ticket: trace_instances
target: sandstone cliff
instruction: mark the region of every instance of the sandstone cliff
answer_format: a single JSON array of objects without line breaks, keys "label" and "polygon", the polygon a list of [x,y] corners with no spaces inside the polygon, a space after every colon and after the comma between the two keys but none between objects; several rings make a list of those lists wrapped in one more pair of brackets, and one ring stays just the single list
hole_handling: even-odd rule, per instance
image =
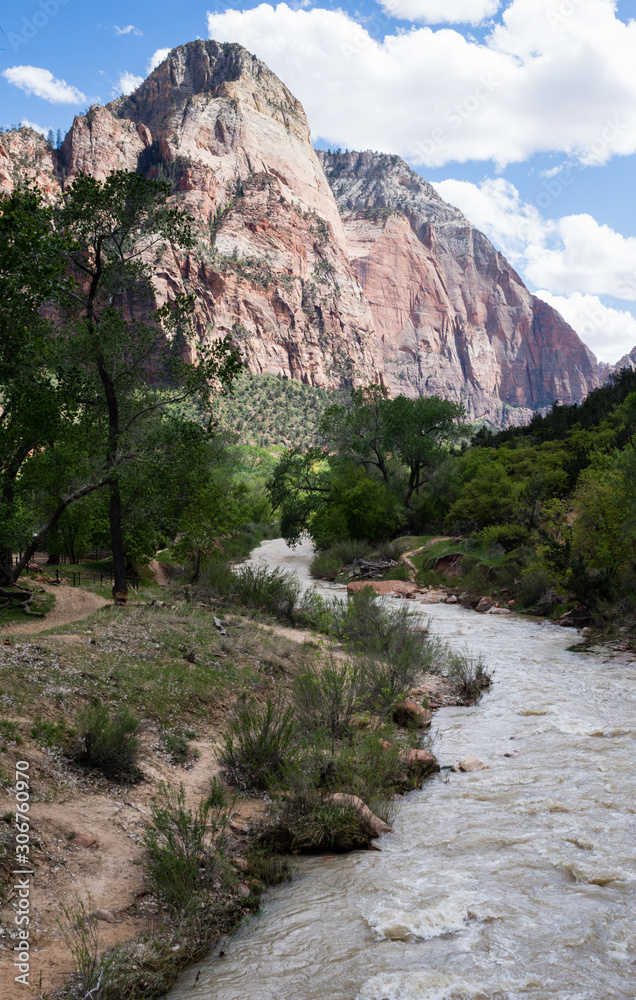
[{"label": "sandstone cliff", "polygon": [[373,334],[371,311],[350,263],[338,208],[309,139],[309,128],[301,105],[267,67],[240,46],[199,41],[176,48],[133,94],[76,118],[58,153],[29,129],[0,138],[0,186],[10,191],[27,162],[34,163],[29,175],[52,197],[81,172],[102,178],[115,169],[139,170],[148,176],[171,180],[177,202],[192,213],[200,227],[200,243],[192,253],[162,259],[155,269],[159,303],[183,290],[195,293],[197,334],[203,340],[230,334],[254,373],[284,374],[320,386],[368,383],[382,379],[382,354]]},{"label": "sandstone cliff", "polygon": [[624,368],[636,370],[636,345],[630,352],[622,357],[616,364],[612,365],[606,363],[600,362],[598,366],[599,370],[599,377],[601,382],[605,382],[609,380],[613,374],[620,372]]},{"label": "sandstone cliff", "polygon": [[318,153],[343,216],[350,256],[372,310],[376,331],[383,344],[386,380],[393,393],[413,395],[438,393],[464,403],[471,417],[484,417],[500,426],[527,421],[532,410],[548,406],[557,399],[564,403],[579,401],[598,384],[596,359],[556,311],[528,291],[518,275],[481,232],[475,229],[459,210],[445,203],[430,184],[413,172],[399,157],[373,153]]},{"label": "sandstone cliff", "polygon": [[554,310],[531,295],[511,267],[482,234],[398,158],[369,153],[315,154],[302,106],[267,67],[239,45],[197,41],[174,49],[134,93],[76,118],[60,150],[53,150],[39,134],[27,129],[0,135],[0,190],[10,191],[21,179],[36,182],[50,200],[83,171],[101,179],[117,168],[171,181],[176,202],[191,212],[199,226],[199,241],[192,253],[167,255],[155,264],[159,303],[183,291],[195,293],[197,335],[202,341],[229,334],[253,373],[282,374],[320,387],[386,382],[394,393],[443,395],[464,402],[471,417],[482,417],[501,426],[525,421],[535,408],[582,399],[598,380],[596,360]]}]

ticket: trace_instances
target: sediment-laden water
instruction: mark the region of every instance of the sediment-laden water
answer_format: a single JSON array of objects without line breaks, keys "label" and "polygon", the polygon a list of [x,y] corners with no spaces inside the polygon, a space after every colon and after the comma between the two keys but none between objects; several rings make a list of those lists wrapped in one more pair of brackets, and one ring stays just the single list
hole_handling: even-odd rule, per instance
[{"label": "sediment-laden water", "polygon": [[[636,666],[607,662],[565,649],[577,639],[575,631],[518,617],[482,616],[455,606],[437,605],[422,610],[433,631],[455,645],[483,654],[496,676],[493,687],[474,708],[446,708],[435,714],[436,754],[444,766],[471,752],[490,765],[490,770],[467,774],[441,773],[402,801],[392,834],[379,841],[382,851],[299,860],[293,881],[270,892],[262,912],[225,944],[225,957],[210,959],[185,973],[170,1000],[525,1000],[632,1000],[636,994],[636,891],[635,830]],[[263,544],[255,555],[296,571],[308,586],[309,545],[292,552],[278,539]]]}]

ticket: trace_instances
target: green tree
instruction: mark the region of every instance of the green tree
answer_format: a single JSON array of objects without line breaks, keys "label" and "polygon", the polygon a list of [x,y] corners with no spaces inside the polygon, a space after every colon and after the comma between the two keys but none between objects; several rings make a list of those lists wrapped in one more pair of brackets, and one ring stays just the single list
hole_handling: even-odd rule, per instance
[{"label": "green tree", "polygon": [[73,244],[67,263],[77,284],[68,298],[69,349],[77,371],[81,373],[83,405],[101,431],[97,459],[109,491],[109,518],[114,576],[113,594],[116,600],[125,600],[127,591],[121,480],[123,466],[144,454],[146,425],[150,416],[195,395],[204,401],[214,387],[229,386],[241,367],[227,340],[214,342],[209,348],[197,347],[195,363],[183,360],[181,349],[190,335],[188,318],[194,306],[191,300],[182,297],[157,310],[152,277],[153,265],[171,248],[193,246],[192,218],[167,203],[171,192],[169,184],[149,181],[136,174],[118,170],[102,182],[82,175],[67,189],[57,215],[58,226]]}]

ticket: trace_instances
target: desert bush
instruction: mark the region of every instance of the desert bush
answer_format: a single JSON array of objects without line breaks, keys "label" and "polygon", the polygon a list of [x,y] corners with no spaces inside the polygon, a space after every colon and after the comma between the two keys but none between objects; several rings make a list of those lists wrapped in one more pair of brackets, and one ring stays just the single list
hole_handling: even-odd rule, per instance
[{"label": "desert bush", "polygon": [[530,607],[538,604],[551,588],[551,579],[546,569],[541,566],[536,566],[523,573],[519,588],[519,595],[521,600],[525,606]]},{"label": "desert bush", "polygon": [[370,836],[355,806],[336,804],[326,799],[324,791],[315,787],[312,781],[298,773],[287,795],[276,804],[274,823],[265,836],[265,842],[284,852],[317,852],[329,850],[346,851],[369,845]]},{"label": "desert bush", "polygon": [[364,588],[345,601],[335,600],[329,603],[314,593],[304,595],[300,610],[301,617],[315,628],[343,642],[349,654],[363,656],[364,664],[361,691],[369,704],[386,714],[413,684],[417,676],[431,668],[439,653],[438,644],[428,639],[427,633],[413,630],[413,613],[402,604],[392,608],[382,604],[370,588]]},{"label": "desert bush", "polygon": [[244,606],[262,611],[282,620],[293,620],[295,607],[300,595],[300,586],[295,576],[278,568],[270,571],[266,566],[256,565],[247,565],[240,568],[235,575],[234,593],[239,602]]},{"label": "desert bush", "polygon": [[138,778],[140,773],[137,767],[139,720],[126,708],[119,709],[112,717],[108,708],[105,704],[93,704],[78,714],[76,724],[81,746],[76,756],[77,762],[101,771],[107,778]]},{"label": "desert bush", "polygon": [[191,736],[178,730],[170,730],[163,732],[160,738],[160,744],[163,751],[171,759],[173,763],[182,765],[186,763],[191,759],[199,756],[198,751],[190,748],[188,744],[188,740]]},{"label": "desert bush", "polygon": [[[185,807],[185,790],[182,784],[176,789],[161,781],[157,796],[154,800],[151,814],[153,826],[147,829],[144,837],[147,853],[146,866],[153,889],[167,906],[177,912],[192,907],[194,898],[206,897],[213,880],[230,878],[229,868],[223,856],[223,839],[222,830],[227,816],[219,809],[212,806],[208,798],[203,800],[195,811]],[[208,847],[207,840],[211,831],[213,848]]]},{"label": "desert bush", "polygon": [[401,556],[407,551],[409,546],[407,540],[403,539],[395,539],[381,542],[375,546],[375,554],[380,558],[386,560],[392,560],[398,562]]},{"label": "desert bush", "polygon": [[474,656],[467,652],[449,652],[445,672],[460,696],[465,702],[473,704],[479,700],[484,689],[490,687],[492,680],[492,675],[488,670],[481,656]]},{"label": "desert bush", "polygon": [[332,742],[332,753],[334,741],[341,739],[348,727],[349,721],[357,706],[362,692],[363,680],[360,663],[351,659],[341,660],[332,655],[321,666],[307,666],[296,678],[294,684],[294,695],[296,708],[299,719],[309,730],[321,728],[329,732]]},{"label": "desert bush", "polygon": [[216,598],[225,599],[231,594],[234,589],[236,580],[236,575],[225,559],[218,557],[212,557],[205,565],[200,575],[200,585],[209,590]]},{"label": "desert bush", "polygon": [[411,580],[411,573],[409,567],[403,564],[401,564],[396,566],[392,567],[385,571],[382,578],[385,580],[398,580],[407,582]]},{"label": "desert bush", "polygon": [[332,581],[336,579],[343,565],[342,560],[330,549],[319,552],[314,556],[310,565],[310,574],[315,579],[326,579]]},{"label": "desert bush", "polygon": [[239,788],[265,790],[280,780],[285,764],[291,759],[296,740],[297,728],[292,708],[286,709],[268,699],[264,709],[252,703],[245,703],[237,710],[224,739],[223,747],[219,759],[227,777],[231,784]]},{"label": "desert bush", "polygon": [[367,559],[370,557],[372,550],[368,542],[356,539],[344,539],[335,543],[329,550],[333,555],[341,560],[341,565],[347,565],[358,559]]}]

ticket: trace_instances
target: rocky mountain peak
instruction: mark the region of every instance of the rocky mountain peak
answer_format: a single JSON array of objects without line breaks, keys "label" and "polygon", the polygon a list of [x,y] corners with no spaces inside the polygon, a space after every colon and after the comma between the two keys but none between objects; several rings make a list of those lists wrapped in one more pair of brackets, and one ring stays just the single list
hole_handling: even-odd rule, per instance
[{"label": "rocky mountain peak", "polygon": [[353,211],[358,212],[388,209],[409,215],[421,225],[428,223],[442,224],[448,222],[469,224],[460,211],[443,200],[432,185],[414,171],[399,156],[368,151],[339,153],[318,151],[317,155],[328,179],[341,212]]},{"label": "rocky mountain peak", "polygon": [[117,99],[106,107],[118,117],[145,124],[153,133],[166,132],[189,105],[201,108],[216,98],[234,99],[252,103],[255,107],[288,125],[292,123],[309,138],[309,130],[302,105],[266,65],[238,44],[198,40],[173,48],[165,59],[131,95]]}]

